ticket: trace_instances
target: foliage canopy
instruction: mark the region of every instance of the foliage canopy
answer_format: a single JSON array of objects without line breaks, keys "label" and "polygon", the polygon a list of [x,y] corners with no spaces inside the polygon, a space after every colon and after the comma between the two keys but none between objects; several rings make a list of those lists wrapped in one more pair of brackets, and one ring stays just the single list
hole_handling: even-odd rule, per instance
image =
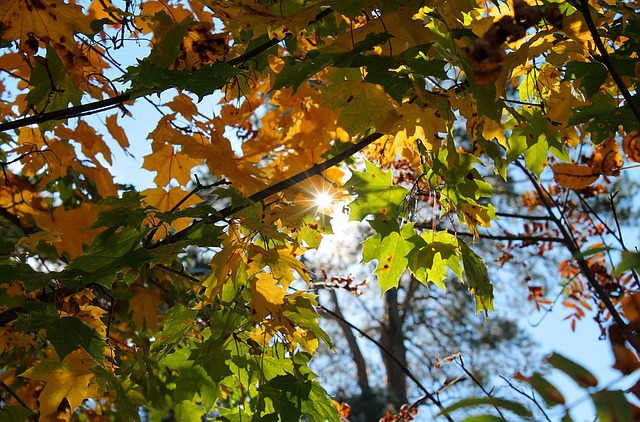
[{"label": "foliage canopy", "polygon": [[[382,290],[394,289],[407,269],[420,282],[444,287],[449,273],[465,281],[480,313],[494,310],[494,292],[484,262],[465,235],[480,236],[497,218],[490,176],[507,180],[512,167],[521,169],[538,189],[523,202],[532,210],[546,208],[585,283],[568,293],[567,303],[577,309],[590,308],[584,297],[591,291],[610,327],[618,369],[629,374],[637,365],[633,349],[639,350],[640,303],[631,286],[639,255],[626,251],[618,268],[597,272],[610,248],[592,249],[563,216],[552,213],[558,198],[572,190],[582,196],[606,193],[607,183],[624,172],[624,163],[640,161],[640,115],[637,101],[640,18],[635,2],[449,1],[240,0],[123,1],[4,0],[0,5],[1,138],[0,229],[0,344],[2,385],[10,395],[1,417],[24,417],[37,412],[43,421],[76,410],[87,417],[99,414],[119,420],[136,420],[141,405],[157,420],[171,410],[180,420],[199,420],[204,414],[227,420],[339,420],[340,413],[308,365],[320,342],[331,343],[319,324],[314,284],[317,278],[298,259],[332,230],[328,219],[313,201],[320,192],[349,205],[351,220],[366,220],[375,233],[364,242],[363,260],[377,261],[376,276]],[[111,169],[116,150],[128,153],[141,141],[152,145],[140,167],[155,173],[155,187],[141,191],[115,182]],[[130,129],[139,102],[150,101],[159,112],[155,128],[144,142]],[[210,252],[210,272],[202,276],[183,265],[186,252],[194,246]],[[447,228],[429,227],[414,218],[415,201],[429,203]],[[528,410],[497,399],[458,403],[457,407],[490,403],[526,416]],[[336,166],[360,152],[366,159],[364,166]],[[552,173],[555,181],[543,186],[539,178]],[[198,105],[219,100],[211,113]],[[600,401],[619,403],[614,392]],[[542,299],[535,289],[530,300]]]}]

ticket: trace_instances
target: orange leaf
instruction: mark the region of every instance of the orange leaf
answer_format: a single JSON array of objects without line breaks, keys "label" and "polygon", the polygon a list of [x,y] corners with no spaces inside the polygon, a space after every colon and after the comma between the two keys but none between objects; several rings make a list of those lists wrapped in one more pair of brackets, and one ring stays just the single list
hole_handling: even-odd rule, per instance
[{"label": "orange leaf", "polygon": [[41,416],[46,416],[55,412],[64,398],[68,401],[72,411],[81,404],[83,400],[94,394],[95,383],[92,383],[94,375],[91,369],[95,364],[90,356],[84,350],[80,349],[68,354],[63,361],[53,360],[46,360],[22,373],[23,377],[47,382],[39,397]]},{"label": "orange leaf", "polygon": [[600,173],[611,176],[618,176],[623,163],[622,157],[619,151],[619,147],[617,141],[612,136],[595,148],[595,153],[592,164],[592,168],[594,172]]},{"label": "orange leaf", "polygon": [[190,179],[190,170],[194,167],[202,163],[202,160],[195,159],[185,154],[179,152],[175,152],[173,146],[169,145],[165,145],[159,150],[152,153],[144,158],[143,168],[158,172],[154,180],[157,185],[162,186],[166,186],[172,178],[176,179],[180,185],[186,185]]},{"label": "orange leaf", "polygon": [[600,175],[596,173],[589,167],[576,164],[564,163],[556,164],[551,167],[554,174],[554,177],[557,183],[563,187],[569,189],[583,189],[594,183]]},{"label": "orange leaf", "polygon": [[91,209],[89,205],[83,204],[79,209],[66,210],[61,207],[56,209],[52,215],[46,214],[39,214],[35,216],[36,223],[41,228],[50,232],[57,233],[60,240],[53,243],[61,256],[65,251],[71,259],[84,254],[82,247],[83,244],[89,245],[95,237],[103,229],[89,229],[97,217],[97,213]]},{"label": "orange leaf", "polygon": [[108,130],[111,135],[119,144],[122,148],[126,150],[129,146],[129,142],[126,135],[124,131],[117,123],[117,114],[106,117],[106,125]]},{"label": "orange leaf", "polygon": [[640,162],[640,130],[633,130],[626,135],[623,139],[623,150],[625,154],[630,161],[636,162]]},{"label": "orange leaf", "polygon": [[[34,55],[38,49],[39,40],[54,47],[70,74],[79,75],[77,71],[89,62],[79,49],[74,36],[77,32],[88,34],[92,33],[87,16],[83,14],[82,7],[76,4],[68,4],[63,0],[3,0],[0,4],[0,25],[2,29],[0,39],[10,41],[19,39],[23,50]],[[82,81],[76,80],[76,84]]]}]

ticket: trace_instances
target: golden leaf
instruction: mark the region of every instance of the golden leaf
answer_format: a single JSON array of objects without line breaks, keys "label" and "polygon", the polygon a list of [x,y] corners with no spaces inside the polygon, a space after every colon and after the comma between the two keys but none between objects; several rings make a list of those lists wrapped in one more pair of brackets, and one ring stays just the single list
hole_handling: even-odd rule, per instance
[{"label": "golden leaf", "polygon": [[161,312],[160,308],[161,300],[159,291],[146,289],[139,287],[134,287],[133,295],[129,302],[129,309],[132,314],[132,319],[137,327],[141,328],[145,326],[153,330],[156,328],[159,318]]},{"label": "golden leaf", "polygon": [[633,130],[626,135],[623,139],[623,150],[625,154],[630,161],[636,162],[640,162],[640,130]]},{"label": "golden leaf", "polygon": [[96,365],[90,356],[81,348],[68,354],[63,361],[49,359],[42,362],[37,366],[29,369],[19,376],[47,382],[39,397],[41,416],[46,416],[55,412],[64,398],[66,398],[73,412],[83,401],[90,396],[91,390],[90,386],[93,382],[94,375],[90,368]]},{"label": "golden leaf", "polygon": [[202,160],[194,159],[189,156],[179,152],[175,152],[173,146],[169,145],[164,145],[161,150],[155,151],[151,154],[144,157],[144,162],[142,167],[149,170],[158,172],[153,181],[159,186],[165,186],[169,183],[171,179],[175,179],[181,185],[185,185],[191,180],[190,172],[192,168],[202,163]]},{"label": "golden leaf", "polygon": [[102,154],[103,157],[111,166],[112,162],[112,154],[110,149],[103,140],[102,135],[98,134],[85,120],[79,120],[77,127],[73,130],[69,128],[59,126],[55,129],[55,133],[59,138],[74,140],[80,143],[82,147],[82,153],[91,158],[96,165],[100,165],[96,157],[97,154]]},{"label": "golden leaf", "polygon": [[595,148],[595,152],[591,167],[595,173],[601,173],[610,176],[618,176],[623,163],[622,157],[619,151],[619,147],[617,141],[612,136]]},{"label": "golden leaf", "polygon": [[37,52],[40,41],[53,46],[70,74],[78,74],[77,69],[85,66],[89,62],[79,49],[74,37],[75,32],[92,34],[88,17],[82,13],[82,7],[76,4],[68,4],[61,0],[3,0],[0,4],[0,25],[2,29],[0,39],[10,41],[19,39],[23,50],[32,55]]},{"label": "golden leaf", "polygon": [[60,241],[53,243],[59,254],[67,253],[71,259],[84,254],[82,244],[90,245],[96,235],[102,231],[102,229],[89,229],[96,219],[97,213],[86,203],[77,209],[66,210],[62,207],[56,208],[52,215],[46,214],[37,214],[35,218],[37,225],[42,229],[58,234]]},{"label": "golden leaf", "polygon": [[279,285],[277,279],[276,281],[271,273],[258,273],[251,280],[251,290],[252,304],[255,312],[254,317],[257,321],[260,321],[269,315],[274,313],[284,302],[285,291],[283,287]]},{"label": "golden leaf", "polygon": [[126,150],[129,146],[129,142],[127,137],[124,131],[117,123],[117,114],[106,117],[106,125],[108,130],[111,135],[118,143],[122,148]]},{"label": "golden leaf", "polygon": [[215,34],[211,32],[213,25],[206,23],[200,23],[195,26],[189,28],[186,35],[180,45],[180,52],[171,69],[196,71],[204,66],[220,60],[226,55],[229,50],[226,34]]},{"label": "golden leaf", "polygon": [[554,174],[554,178],[559,185],[568,189],[583,189],[595,182],[598,178],[599,174],[594,172],[592,168],[576,164],[568,163],[561,163],[550,166]]}]

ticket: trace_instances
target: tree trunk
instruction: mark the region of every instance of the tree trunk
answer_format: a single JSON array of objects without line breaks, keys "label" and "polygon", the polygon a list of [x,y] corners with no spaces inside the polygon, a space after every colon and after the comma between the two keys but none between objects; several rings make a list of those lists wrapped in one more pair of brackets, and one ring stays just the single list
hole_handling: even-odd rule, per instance
[{"label": "tree trunk", "polygon": [[[391,289],[385,293],[385,313],[381,328],[380,343],[390,352],[406,367],[406,348],[404,344],[403,322],[398,304],[398,296],[397,289]],[[383,351],[382,358],[387,377],[387,384],[388,400],[397,410],[408,401],[406,376],[404,370],[385,353]]]}]

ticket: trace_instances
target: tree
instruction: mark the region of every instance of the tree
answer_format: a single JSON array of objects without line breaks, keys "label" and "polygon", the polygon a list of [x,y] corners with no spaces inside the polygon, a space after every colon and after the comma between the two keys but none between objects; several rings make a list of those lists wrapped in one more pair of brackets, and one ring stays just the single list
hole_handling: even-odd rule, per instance
[{"label": "tree", "polygon": [[[585,207],[585,196],[606,192],[627,161],[639,162],[640,114],[636,99],[639,14],[626,2],[498,2],[452,1],[365,2],[268,0],[144,2],[9,0],[0,5],[2,140],[0,202],[2,241],[0,318],[4,417],[54,419],[71,412],[128,421],[138,419],[140,405],[154,421],[170,413],[179,420],[199,420],[204,414],[227,420],[339,420],[340,413],[308,365],[320,342],[332,343],[318,323],[317,297],[305,287],[292,289],[293,283],[314,281],[299,257],[317,246],[330,227],[314,200],[321,195],[349,202],[351,220],[367,221],[374,233],[363,244],[363,260],[376,262],[377,283],[392,299],[402,274],[408,271],[419,283],[443,286],[449,273],[464,281],[478,311],[490,317],[495,294],[483,259],[470,244],[473,237],[561,244],[571,256],[562,275],[572,279],[566,302],[583,318],[593,299],[612,343],[617,366],[625,375],[635,371],[640,346],[636,272],[639,255],[628,250],[620,232],[599,223]],[[498,216],[489,177],[507,178],[513,169],[520,171],[536,190],[523,204],[545,213],[524,237],[486,233]],[[136,117],[137,104],[147,100],[159,113],[142,168],[156,172],[154,188],[138,192],[132,186],[116,184],[110,170],[115,150],[130,151],[135,136],[124,122]],[[209,275],[193,274],[182,264],[188,250],[196,247],[211,254]],[[432,202],[443,224],[426,226],[414,218],[412,200]],[[617,243],[595,247],[574,224],[584,224],[594,236],[610,234]],[[401,164],[417,174],[408,186],[394,180],[390,168]],[[453,420],[437,396],[425,389],[413,408],[427,402],[440,408],[445,418]],[[360,152],[367,159],[363,167],[336,167]],[[214,181],[203,183],[192,171],[204,165]],[[214,93],[221,100],[216,107],[197,107]],[[619,405],[621,391],[599,401]],[[453,137],[460,123],[465,124],[468,138]],[[532,285],[532,299],[542,299]]]}]

